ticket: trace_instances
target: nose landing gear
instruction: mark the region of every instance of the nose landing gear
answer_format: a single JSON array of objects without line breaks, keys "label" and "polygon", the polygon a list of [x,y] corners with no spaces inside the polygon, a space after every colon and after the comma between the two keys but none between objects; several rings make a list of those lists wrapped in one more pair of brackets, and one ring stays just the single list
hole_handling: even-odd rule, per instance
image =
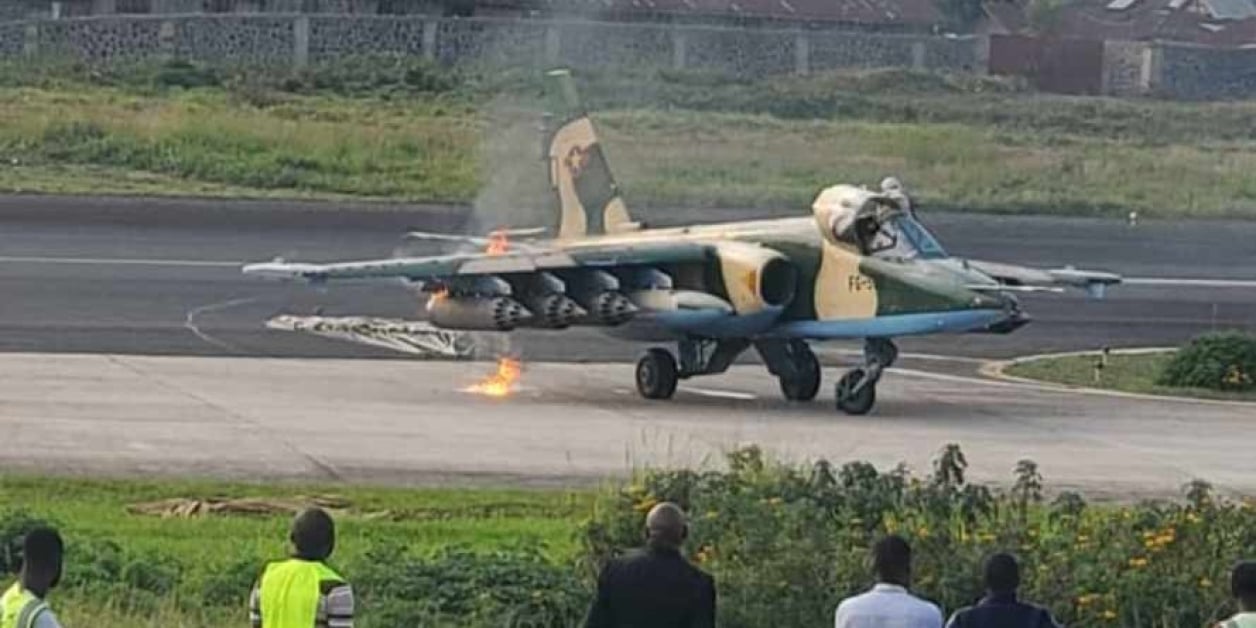
[{"label": "nose landing gear", "polygon": [[840,378],[835,387],[835,403],[838,410],[851,415],[863,415],[868,413],[876,403],[876,385],[885,369],[890,367],[896,359],[898,352],[896,347],[890,340],[882,338],[869,338],[865,340],[864,355],[865,365],[848,372]]}]

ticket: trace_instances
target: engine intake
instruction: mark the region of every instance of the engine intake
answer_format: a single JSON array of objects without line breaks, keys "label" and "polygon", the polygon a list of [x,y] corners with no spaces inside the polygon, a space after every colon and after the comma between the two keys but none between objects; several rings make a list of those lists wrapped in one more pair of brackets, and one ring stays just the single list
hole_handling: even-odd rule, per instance
[{"label": "engine intake", "polygon": [[738,315],[754,314],[766,309],[783,309],[793,301],[797,290],[797,269],[785,255],[772,249],[756,245],[738,242],[721,242],[716,246],[726,294]]}]

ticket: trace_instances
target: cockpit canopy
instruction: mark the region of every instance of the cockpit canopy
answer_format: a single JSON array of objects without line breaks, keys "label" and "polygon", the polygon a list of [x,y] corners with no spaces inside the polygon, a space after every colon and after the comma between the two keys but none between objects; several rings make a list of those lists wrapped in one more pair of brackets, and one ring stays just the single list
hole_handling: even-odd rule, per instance
[{"label": "cockpit canopy", "polygon": [[843,184],[827,188],[818,195],[812,206],[817,225],[826,240],[840,246],[853,247],[862,254],[884,257],[932,259],[948,257],[946,253],[933,235],[912,214],[906,197],[876,192],[857,186]]}]

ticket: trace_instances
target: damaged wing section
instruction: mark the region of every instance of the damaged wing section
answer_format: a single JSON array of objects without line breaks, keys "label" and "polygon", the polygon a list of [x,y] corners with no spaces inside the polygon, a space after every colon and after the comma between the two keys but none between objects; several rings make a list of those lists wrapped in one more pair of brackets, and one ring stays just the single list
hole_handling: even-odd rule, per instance
[{"label": "damaged wing section", "polygon": [[440,329],[425,322],[361,317],[335,317],[282,315],[268,320],[265,326],[270,329],[313,334],[318,336],[388,349],[415,356],[446,359],[461,359],[474,357],[474,340],[469,334]]}]

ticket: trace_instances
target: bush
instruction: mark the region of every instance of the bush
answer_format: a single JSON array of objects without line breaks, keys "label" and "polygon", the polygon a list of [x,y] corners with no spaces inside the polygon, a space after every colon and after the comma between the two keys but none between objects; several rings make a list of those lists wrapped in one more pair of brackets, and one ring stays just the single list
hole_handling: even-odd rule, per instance
[{"label": "bush", "polygon": [[5,574],[15,573],[20,569],[23,539],[28,532],[38,527],[50,525],[49,522],[25,510],[23,509],[0,511],[0,580],[4,579]]},{"label": "bush", "polygon": [[864,556],[878,535],[897,533],[909,539],[915,551],[915,588],[949,613],[981,596],[980,564],[994,551],[1015,551],[1023,562],[1024,596],[1049,606],[1058,619],[1071,626],[1203,626],[1226,611],[1226,571],[1233,560],[1247,554],[1256,540],[1256,514],[1251,507],[1214,498],[1206,483],[1192,484],[1185,503],[1147,503],[1125,508],[1090,508],[1078,495],[1066,493],[1045,504],[1043,480],[1032,461],[1018,464],[1011,488],[997,492],[965,481],[966,460],[958,448],[952,445],[942,453],[928,477],[916,478],[901,468],[884,473],[863,462],[836,468],[824,461],[805,467],[770,463],[755,448],[732,453],[727,472],[656,471],[644,474],[633,484],[606,497],[585,531],[587,558],[594,569],[622,548],[639,545],[645,514],[658,500],[675,500],[692,513],[690,558],[715,576],[720,601],[719,624],[728,627],[815,625],[827,621],[841,598],[865,589],[871,582]]},{"label": "bush", "polygon": [[1256,336],[1237,332],[1224,332],[1203,335],[1193,340],[1175,355],[1165,368],[1158,381],[1161,385],[1237,392],[1256,390]]},{"label": "bush", "polygon": [[371,609],[372,624],[384,626],[431,626],[446,625],[524,628],[576,625],[587,603],[588,593],[572,568],[555,564],[546,559],[537,547],[524,545],[514,549],[489,553],[477,553],[465,547],[450,547],[429,558],[410,556],[405,549],[382,544],[368,553],[365,567],[360,565],[355,577],[355,587],[361,592],[364,607]]}]

